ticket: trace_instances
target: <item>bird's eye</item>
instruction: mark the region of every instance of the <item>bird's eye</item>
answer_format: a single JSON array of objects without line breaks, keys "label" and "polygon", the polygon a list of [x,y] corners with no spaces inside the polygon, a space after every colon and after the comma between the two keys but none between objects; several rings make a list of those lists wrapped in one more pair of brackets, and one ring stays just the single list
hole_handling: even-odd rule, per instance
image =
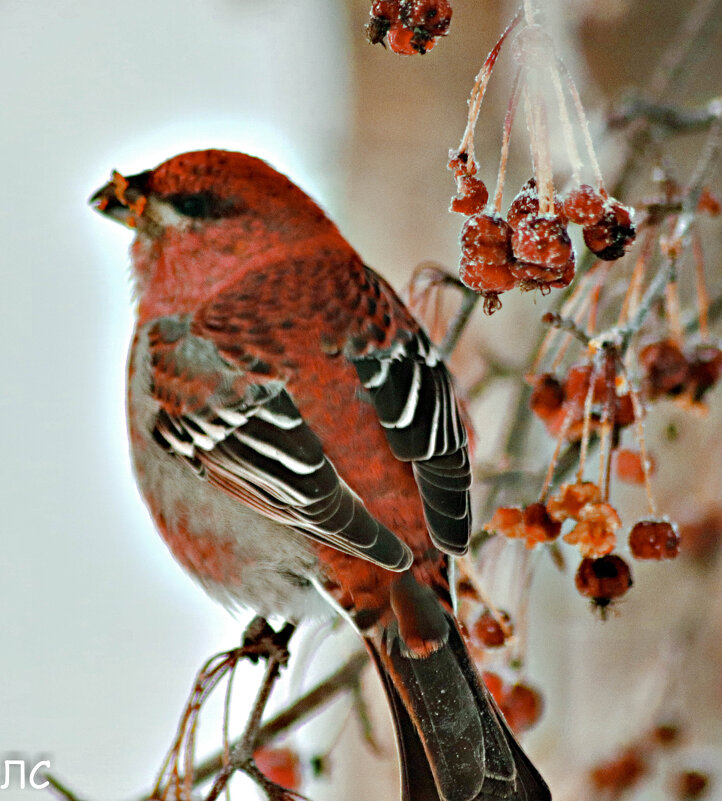
[{"label": "bird's eye", "polygon": [[172,196],[168,199],[172,206],[182,215],[194,218],[202,218],[211,216],[212,206],[212,199],[207,193],[197,193]]}]

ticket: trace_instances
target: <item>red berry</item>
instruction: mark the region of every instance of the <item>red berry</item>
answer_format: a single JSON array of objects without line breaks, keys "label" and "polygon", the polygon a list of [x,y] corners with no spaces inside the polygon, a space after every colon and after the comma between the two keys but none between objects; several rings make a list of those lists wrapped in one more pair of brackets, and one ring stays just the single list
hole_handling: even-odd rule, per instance
[{"label": "red berry", "polygon": [[610,261],[621,258],[634,241],[636,233],[631,217],[631,210],[611,198],[606,205],[605,213],[597,223],[583,227],[583,233],[584,241],[589,249],[600,259]]},{"label": "red berry", "polygon": [[544,420],[554,417],[561,408],[564,400],[564,393],[561,385],[557,378],[549,373],[545,373],[534,378],[534,387],[530,399],[530,408],[537,416]]},{"label": "red berry", "polygon": [[371,19],[366,27],[367,37],[371,44],[376,44],[382,42],[389,30],[392,22],[398,21],[399,9],[399,0],[375,0],[371,7],[370,14]]},{"label": "red berry", "polygon": [[561,523],[551,518],[544,503],[536,502],[525,507],[523,514],[523,522],[527,547],[531,547],[538,542],[550,542],[557,538],[561,529]]},{"label": "red berry", "polygon": [[634,413],[634,405],[630,394],[628,393],[616,397],[615,408],[615,418],[614,423],[618,428],[622,428],[628,426],[633,423],[635,418]]},{"label": "red berry", "polygon": [[510,272],[518,281],[522,290],[540,289],[543,293],[547,292],[552,288],[562,288],[566,286],[573,280],[575,267],[573,252],[567,265],[561,273],[558,268],[550,268],[536,264],[520,261],[510,264]]},{"label": "red berry", "polygon": [[477,214],[467,220],[462,228],[461,237],[462,257],[470,261],[498,265],[506,265],[512,260],[511,245],[511,229],[503,218],[495,214]]},{"label": "red berry", "polygon": [[403,26],[400,22],[396,21],[391,23],[387,36],[387,42],[390,49],[394,52],[401,55],[413,55],[419,52],[412,42],[414,38],[414,32]]},{"label": "red berry", "polygon": [[452,199],[451,207],[451,211],[460,213],[471,216],[482,212],[488,200],[488,191],[483,181],[471,175],[461,175],[458,180],[458,195]]},{"label": "red berry", "polygon": [[563,204],[565,214],[570,221],[582,226],[594,225],[599,222],[605,211],[605,200],[600,193],[587,184],[583,184],[568,193]]},{"label": "red berry", "polygon": [[703,564],[712,564],[716,553],[722,543],[722,507],[712,507],[695,519],[684,524],[681,529],[682,550],[686,556],[690,556]]},{"label": "red berry", "polygon": [[663,746],[668,746],[676,743],[679,741],[680,733],[679,727],[675,724],[670,723],[658,725],[654,728],[651,734],[653,741],[657,744]]},{"label": "red berry", "polygon": [[400,19],[407,28],[421,30],[430,37],[446,35],[450,25],[452,14],[452,10],[449,0],[403,0],[400,7]]},{"label": "red berry", "polygon": [[301,784],[301,777],[300,762],[296,753],[288,748],[275,748],[263,746],[255,751],[253,757],[255,764],[264,775],[273,782],[290,790],[299,791]]},{"label": "red berry", "polygon": [[664,340],[648,345],[642,349],[639,355],[639,362],[645,373],[645,388],[648,396],[653,399],[663,395],[678,395],[683,391],[688,379],[689,371],[687,359],[677,344],[671,340]]},{"label": "red berry", "polygon": [[675,558],[679,554],[680,542],[680,536],[675,526],[666,521],[643,520],[636,523],[629,534],[629,545],[632,555],[638,559],[651,559],[658,560]]},{"label": "red berry", "polygon": [[[644,469],[640,452],[622,448],[617,450],[615,456],[615,471],[617,476],[621,481],[632,484],[643,484],[645,481]],[[654,471],[654,464],[650,457],[648,457],[648,468],[651,475]]]},{"label": "red berry", "polygon": [[504,695],[500,708],[510,728],[516,733],[522,732],[537,723],[543,711],[543,704],[541,696],[536,690],[524,684],[516,683]]},{"label": "red berry", "polygon": [[593,600],[597,606],[606,607],[611,601],[624,595],[632,585],[631,571],[625,561],[617,555],[609,554],[596,559],[590,558],[585,558],[581,561],[575,576],[575,585],[580,594]]},{"label": "red berry", "polygon": [[722,205],[719,200],[706,186],[702,191],[700,195],[697,207],[697,211],[704,212],[712,216],[718,216],[722,210]]},{"label": "red berry", "polygon": [[491,648],[500,647],[504,645],[506,638],[505,632],[500,623],[488,609],[475,621],[472,627],[472,634],[484,647]]},{"label": "red berry", "polygon": [[692,801],[701,797],[705,794],[709,786],[709,775],[697,771],[682,771],[675,777],[674,782],[675,797],[681,801]]},{"label": "red berry", "polygon": [[500,293],[513,288],[516,284],[516,279],[512,274],[506,264],[498,265],[474,261],[467,261],[462,255],[460,271],[460,280],[469,288],[481,293]]},{"label": "red berry", "polygon": [[482,674],[482,678],[486,687],[498,705],[501,704],[504,694],[504,685],[503,681],[497,674],[490,671],[484,671]]},{"label": "red berry", "polygon": [[590,772],[590,780],[597,792],[604,792],[607,797],[614,799],[620,798],[624,793],[636,785],[641,778],[647,773],[648,766],[644,757],[639,750],[629,748],[616,757],[593,768]]},{"label": "red berry", "polygon": [[[511,227],[515,229],[522,220],[531,215],[538,216],[540,207],[535,178],[530,178],[522,187],[517,195],[512,202],[507,213],[507,221]],[[565,222],[563,205],[560,199],[555,194],[554,209],[554,215],[560,218]]]}]

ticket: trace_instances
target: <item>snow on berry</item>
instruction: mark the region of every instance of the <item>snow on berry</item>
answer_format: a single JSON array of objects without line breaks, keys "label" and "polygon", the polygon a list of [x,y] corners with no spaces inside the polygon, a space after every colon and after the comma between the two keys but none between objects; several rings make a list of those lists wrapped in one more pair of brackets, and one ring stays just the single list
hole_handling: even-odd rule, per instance
[{"label": "snow on berry", "polygon": [[561,218],[553,215],[534,215],[530,214],[519,221],[511,236],[512,253],[519,262],[526,262],[545,267],[549,270],[563,270],[572,256],[572,248],[571,241],[567,233],[566,226]]},{"label": "snow on berry", "polygon": [[400,7],[400,19],[407,28],[425,32],[428,37],[434,37],[447,35],[452,16],[452,9],[449,0],[402,0]]},{"label": "snow on berry", "polygon": [[550,498],[546,505],[552,519],[562,522],[569,518],[579,519],[582,508],[589,504],[598,503],[602,497],[599,487],[591,482],[579,482],[572,484],[562,484],[556,494]]},{"label": "snow on berry", "polygon": [[587,184],[583,184],[568,193],[563,203],[564,213],[571,222],[583,226],[594,225],[600,221],[605,212],[605,199],[600,193]]}]

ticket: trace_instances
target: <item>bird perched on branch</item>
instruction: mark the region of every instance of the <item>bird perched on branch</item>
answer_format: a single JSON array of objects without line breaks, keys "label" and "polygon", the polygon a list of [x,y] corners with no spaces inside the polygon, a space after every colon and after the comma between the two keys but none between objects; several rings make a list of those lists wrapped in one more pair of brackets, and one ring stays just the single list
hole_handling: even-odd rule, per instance
[{"label": "bird perched on branch", "polygon": [[468,550],[470,469],[466,431],[458,410],[451,378],[430,340],[389,285],[365,265],[320,208],[296,186],[261,160],[239,153],[209,150],[178,155],[150,171],[127,177],[117,174],[91,198],[95,208],[136,231],[131,251],[138,304],[128,367],[128,420],[133,463],[139,486],[156,526],[177,560],[218,600],[296,622],[317,612],[326,601],[350,619],[365,641],[382,679],[397,726],[405,801],[542,801],[550,798],[548,788],[513,737],[472,664],[453,615],[447,560]]}]

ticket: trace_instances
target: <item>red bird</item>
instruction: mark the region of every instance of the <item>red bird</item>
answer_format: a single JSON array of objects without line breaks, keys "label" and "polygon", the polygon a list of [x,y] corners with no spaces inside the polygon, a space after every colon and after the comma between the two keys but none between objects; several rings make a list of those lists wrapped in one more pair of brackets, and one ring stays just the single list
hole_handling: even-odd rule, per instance
[{"label": "red bird", "polygon": [[364,263],[314,201],[265,162],[240,153],[211,150],[178,155],[154,169],[126,178],[118,174],[91,198],[97,210],[137,230],[131,252],[139,306],[128,366],[129,434],[136,477],[154,522],[177,560],[215,597],[228,606],[245,605],[264,617],[279,615],[293,623],[319,612],[325,600],[354,623],[379,670],[395,719],[402,765],[403,798],[407,801],[543,801],[551,798],[547,786],[515,740],[473,666],[454,618],[448,576],[449,557],[466,552],[470,533],[470,471],[466,431],[458,411],[451,378],[430,340],[389,285]]}]

